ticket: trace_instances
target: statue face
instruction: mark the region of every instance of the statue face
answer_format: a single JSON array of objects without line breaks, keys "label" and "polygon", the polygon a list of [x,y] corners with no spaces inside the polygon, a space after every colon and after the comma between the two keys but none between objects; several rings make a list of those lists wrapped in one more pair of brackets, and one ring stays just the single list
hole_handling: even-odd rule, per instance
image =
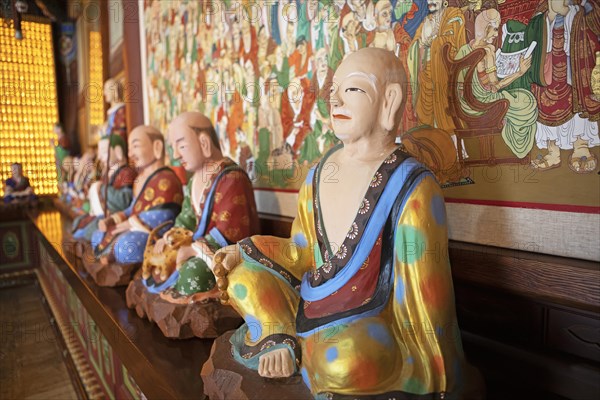
[{"label": "statue face", "polygon": [[134,129],[130,134],[128,140],[128,153],[130,162],[138,169],[143,169],[155,162],[156,158],[154,153],[153,142],[143,129]]},{"label": "statue face", "polygon": [[109,142],[108,138],[102,138],[98,143],[97,153],[98,155],[98,159],[106,165],[106,164],[108,160],[109,146]]},{"label": "statue face", "polygon": [[201,169],[205,161],[201,148],[198,134],[191,129],[185,121],[174,120],[169,127],[169,140],[173,150],[173,159],[180,161],[185,170],[193,172]]},{"label": "statue face", "polygon": [[344,60],[334,74],[330,102],[330,114],[335,135],[345,143],[350,143],[369,135],[375,130],[380,129],[379,117],[380,111],[380,97],[383,92],[379,87],[378,77],[381,73],[377,64],[364,57],[351,57]]},{"label": "statue face", "polygon": [[107,138],[102,138],[98,143],[98,148],[97,150],[98,158],[105,166],[109,161],[109,153],[110,155],[110,161],[112,165],[123,160],[124,155],[123,150],[120,146],[110,147],[110,140]]},{"label": "statue face", "polygon": [[13,178],[20,179],[22,176],[22,167],[19,165],[15,164],[11,166],[11,171]]}]

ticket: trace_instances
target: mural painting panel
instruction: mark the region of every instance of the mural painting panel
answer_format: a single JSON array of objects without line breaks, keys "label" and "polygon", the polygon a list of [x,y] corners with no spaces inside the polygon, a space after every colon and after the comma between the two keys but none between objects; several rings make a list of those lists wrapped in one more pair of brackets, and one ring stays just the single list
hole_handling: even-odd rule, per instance
[{"label": "mural painting panel", "polygon": [[337,142],[329,121],[329,94],[332,72],[346,55],[364,46],[386,48],[399,54],[407,73],[406,109],[397,140],[435,172],[449,202],[512,206],[600,214],[600,182],[598,177],[600,101],[600,5],[598,0],[478,0],[216,1],[162,1],[142,0],[144,26],[143,31],[148,121],[166,133],[168,122],[181,111],[200,110],[212,118],[225,153],[243,165],[259,189],[297,191],[308,169]]}]

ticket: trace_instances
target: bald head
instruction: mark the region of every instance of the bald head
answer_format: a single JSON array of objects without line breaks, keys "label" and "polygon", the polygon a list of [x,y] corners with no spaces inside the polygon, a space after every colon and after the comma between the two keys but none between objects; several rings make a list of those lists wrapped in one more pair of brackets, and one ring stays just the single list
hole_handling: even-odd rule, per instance
[{"label": "bald head", "polygon": [[137,167],[141,168],[149,165],[154,160],[162,162],[164,161],[165,153],[164,136],[159,130],[152,126],[144,125],[140,125],[135,128],[129,133],[128,140],[128,151],[130,159]]},{"label": "bald head", "polygon": [[201,113],[199,112],[192,111],[188,112],[184,112],[173,119],[169,126],[169,131],[183,128],[183,127],[191,129],[198,135],[204,133],[209,136],[213,146],[220,150],[220,144],[215,130],[210,119]]},{"label": "bald head", "polygon": [[391,51],[379,48],[370,47],[359,49],[359,50],[348,55],[342,62],[338,68],[340,70],[344,68],[350,71],[367,73],[371,78],[375,86],[379,88],[380,94],[389,84],[400,84],[402,91],[402,99],[397,117],[397,123],[399,123],[403,112],[406,98],[407,82],[405,71],[399,58]]},{"label": "bald head", "polygon": [[331,98],[331,113],[335,135],[342,140],[352,140],[352,135],[359,137],[375,132],[395,133],[400,122],[404,110],[406,87],[406,77],[400,60],[390,51],[378,48],[364,48],[348,55],[341,63],[334,74]]},{"label": "bald head", "polygon": [[399,83],[404,87],[406,84],[406,75],[400,59],[392,52],[384,49],[372,47],[366,47],[350,54],[343,60],[338,69],[342,68],[343,64],[352,64],[352,69],[370,74],[381,84],[386,85],[392,83]]},{"label": "bald head", "polygon": [[[158,129],[153,126],[147,125],[140,125],[133,129],[129,135],[129,138],[134,137],[139,137],[139,135],[144,135],[149,138],[152,142],[159,141],[164,144],[164,136]],[[132,139],[129,140],[132,141]]]}]

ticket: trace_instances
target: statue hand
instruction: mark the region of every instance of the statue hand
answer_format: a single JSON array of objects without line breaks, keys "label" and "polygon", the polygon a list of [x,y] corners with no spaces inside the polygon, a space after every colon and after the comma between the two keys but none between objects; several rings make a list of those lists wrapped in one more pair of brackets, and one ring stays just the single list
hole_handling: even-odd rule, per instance
[{"label": "statue hand", "polygon": [[106,232],[108,228],[108,218],[104,218],[106,219],[101,219],[98,223],[98,229],[102,232]]},{"label": "statue hand", "polygon": [[179,266],[189,259],[190,258],[195,256],[196,254],[195,250],[190,246],[183,246],[177,251],[176,265]]},{"label": "statue hand", "polygon": [[118,224],[117,224],[112,233],[116,235],[130,230],[131,228],[131,226],[129,222],[128,221],[124,221]]},{"label": "statue hand", "polygon": [[166,242],[164,238],[161,238],[157,240],[154,245],[153,252],[155,254],[159,254],[163,252],[166,245]]}]

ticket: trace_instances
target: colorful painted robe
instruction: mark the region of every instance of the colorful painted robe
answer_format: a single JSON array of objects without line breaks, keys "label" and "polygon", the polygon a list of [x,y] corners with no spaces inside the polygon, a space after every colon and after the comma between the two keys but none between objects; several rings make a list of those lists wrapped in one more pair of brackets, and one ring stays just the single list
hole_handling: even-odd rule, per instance
[{"label": "colorful painted robe", "polygon": [[275,349],[287,348],[306,384],[316,398],[334,398],[345,395],[355,398],[368,394],[384,394],[388,397],[404,398],[403,394],[445,394],[449,398],[460,398],[464,390],[462,386],[466,367],[455,312],[452,281],[447,249],[447,231],[445,209],[441,191],[432,174],[417,162],[398,149],[387,158],[373,176],[370,186],[343,243],[336,249],[329,244],[320,213],[319,188],[321,170],[327,155],[309,174],[299,193],[298,214],[292,226],[292,238],[286,239],[256,235],[238,243],[244,261],[228,274],[230,302],[247,322],[231,337],[233,357],[250,369],[257,370],[260,355]]},{"label": "colorful painted robe", "polygon": [[[135,171],[127,166],[122,166],[113,174],[108,183],[108,187],[106,187],[106,177],[103,177],[103,181],[98,190],[100,205],[106,204],[106,209],[110,214],[124,210],[130,205],[133,197],[133,185],[136,175]],[[99,220],[105,218],[103,213],[95,215],[89,213],[78,216],[73,223],[73,237],[76,239],[83,239],[90,242],[93,233],[98,229],[98,224]],[[107,198],[104,198],[106,192]]]},{"label": "colorful painted robe", "polygon": [[113,135],[118,135],[126,138],[127,131],[126,118],[126,111],[125,104],[117,104],[109,109],[107,112],[106,136]]},{"label": "colorful painted robe", "polygon": [[[175,227],[181,227],[193,232],[193,240],[207,245],[213,251],[259,232],[259,223],[252,185],[246,173],[234,162],[227,157],[213,173],[205,178],[209,181],[199,199],[193,198],[192,191],[194,179],[190,180],[184,190],[184,199],[181,211],[175,221]],[[201,257],[192,257],[181,265],[165,282],[159,285],[154,284],[151,277],[144,283],[150,292],[156,293],[168,290],[172,298],[192,295],[199,292],[205,292],[213,288],[215,284],[215,279],[206,262]]]},{"label": "colorful painted robe", "polygon": [[[123,211],[117,212],[109,217],[115,224],[105,233],[98,230],[93,233],[91,240],[96,256],[112,256],[117,263],[127,264],[132,263],[141,263],[149,232],[156,227],[167,221],[174,221],[181,209],[181,204],[183,199],[181,182],[173,171],[167,167],[162,167],[156,171],[147,179],[138,196],[134,198],[129,207]],[[116,224],[126,220],[133,222],[131,230],[120,234],[112,234]],[[143,226],[145,230],[136,230],[135,226]],[[165,232],[170,226],[164,228]]]}]

